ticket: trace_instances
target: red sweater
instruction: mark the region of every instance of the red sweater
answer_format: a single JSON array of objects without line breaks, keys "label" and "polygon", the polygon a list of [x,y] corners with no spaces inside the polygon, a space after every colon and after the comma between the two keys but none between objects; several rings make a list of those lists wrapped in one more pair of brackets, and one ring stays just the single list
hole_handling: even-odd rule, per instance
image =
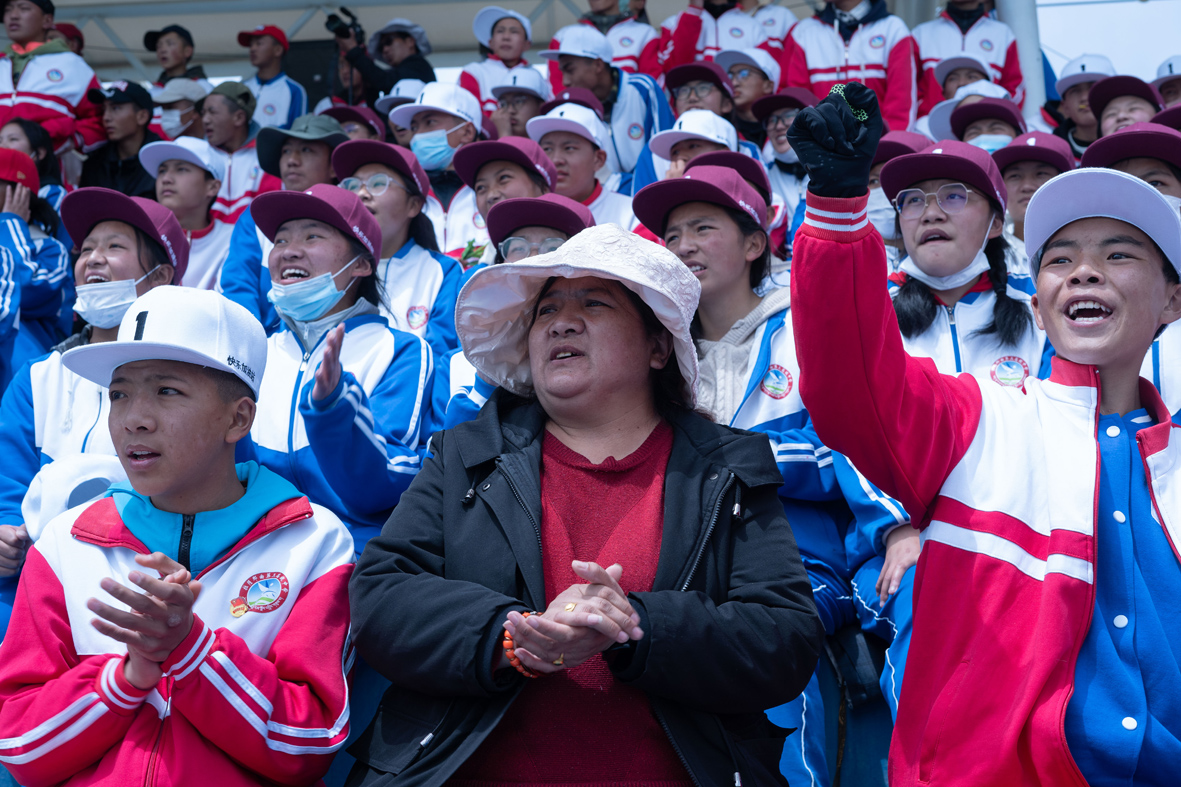
[{"label": "red sweater", "polygon": [[[600,654],[577,667],[529,683],[492,733],[449,783],[452,787],[570,787],[690,787],[692,782],[641,690],[616,681]],[[594,561],[605,567],[617,562],[626,567],[620,584],[626,592],[652,590],[662,538],[664,478],[673,440],[672,428],[662,421],[640,448],[622,460],[611,458],[596,466],[549,434],[544,437],[540,481],[542,509],[541,533],[547,598],[552,599],[573,584],[585,583],[570,569],[572,560]]]}]

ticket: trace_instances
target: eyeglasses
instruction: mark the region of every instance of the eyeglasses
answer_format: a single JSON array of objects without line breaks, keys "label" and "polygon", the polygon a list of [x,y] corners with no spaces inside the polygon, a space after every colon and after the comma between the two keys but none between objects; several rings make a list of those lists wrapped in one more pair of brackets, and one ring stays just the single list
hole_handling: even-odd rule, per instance
[{"label": "eyeglasses", "polygon": [[799,109],[793,109],[782,112],[773,114],[764,118],[762,125],[768,131],[781,124],[785,128],[790,127],[799,113]]},{"label": "eyeglasses", "polygon": [[346,135],[357,133],[363,130],[368,131],[373,130],[366,124],[362,124],[354,122],[350,122],[348,123],[342,124],[342,128]]},{"label": "eyeglasses", "polygon": [[391,185],[409,193],[408,189],[393,176],[383,173],[376,173],[363,180],[356,177],[349,177],[340,181],[339,186],[344,189],[354,194],[359,194],[362,188],[366,189],[370,195],[375,197],[384,194]]},{"label": "eyeglasses", "polygon": [[695,94],[698,98],[703,99],[707,97],[711,92],[718,88],[712,83],[706,82],[702,82],[695,85],[683,85],[674,89],[672,92],[676,100],[685,100],[689,98],[690,94]]},{"label": "eyeglasses", "polygon": [[742,82],[754,76],[758,76],[766,80],[766,78],[761,72],[749,67],[745,67],[729,72],[730,79],[734,83]]},{"label": "eyeglasses", "polygon": [[525,94],[517,94],[510,98],[508,97],[501,98],[498,102],[499,108],[504,109],[512,108],[518,110],[523,109],[533,97]]},{"label": "eyeglasses", "polygon": [[968,195],[974,192],[961,183],[952,183],[941,186],[935,193],[927,193],[919,189],[907,189],[898,193],[895,199],[895,208],[903,218],[916,218],[922,215],[926,208],[930,197],[935,197],[938,205],[945,213],[953,215],[962,212],[966,206],[968,199]]},{"label": "eyeglasses", "polygon": [[504,239],[497,247],[506,262],[515,262],[535,254],[546,254],[557,250],[566,240],[555,238],[548,238],[539,243],[531,243],[525,238],[515,236]]}]

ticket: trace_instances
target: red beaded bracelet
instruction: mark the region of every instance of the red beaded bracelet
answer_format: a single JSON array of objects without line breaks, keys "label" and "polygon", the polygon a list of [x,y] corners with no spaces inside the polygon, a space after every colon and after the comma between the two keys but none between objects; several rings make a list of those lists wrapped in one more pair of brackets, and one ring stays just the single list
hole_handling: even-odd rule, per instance
[{"label": "red beaded bracelet", "polygon": [[[515,644],[512,635],[505,629],[502,645],[505,655],[512,666],[520,673],[529,678],[539,678],[540,674],[523,665],[515,653]],[[537,613],[529,612],[522,612],[522,616],[526,618]]]}]

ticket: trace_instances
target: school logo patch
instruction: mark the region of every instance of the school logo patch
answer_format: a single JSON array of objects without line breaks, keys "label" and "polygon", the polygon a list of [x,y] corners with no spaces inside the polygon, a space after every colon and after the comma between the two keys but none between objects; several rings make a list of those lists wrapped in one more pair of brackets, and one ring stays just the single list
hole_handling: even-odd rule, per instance
[{"label": "school logo patch", "polygon": [[772,17],[764,20],[762,24],[766,27],[771,27],[775,25],[776,20]]},{"label": "school logo patch", "polygon": [[632,46],[634,42],[632,38],[628,37],[622,37],[619,42],[622,47],[628,47]]},{"label": "school logo patch", "polygon": [[875,48],[883,48],[885,45],[885,38],[881,34],[876,36],[872,37],[869,43],[870,47]]},{"label": "school logo patch", "polygon": [[641,124],[637,123],[632,123],[628,129],[628,137],[634,140],[640,140],[643,136],[643,128]]},{"label": "school logo patch", "polygon": [[992,51],[994,47],[993,43],[987,39],[983,39],[980,43],[981,49],[985,51]]},{"label": "school logo patch", "polygon": [[268,115],[273,115],[277,113],[277,108],[272,104],[268,104],[263,107],[264,113]]},{"label": "school logo patch", "polygon": [[473,213],[473,222],[474,226],[481,230],[486,228],[486,223],[484,218],[479,212]]},{"label": "school logo patch", "polygon": [[46,76],[49,81],[56,82],[61,82],[64,78],[64,74],[60,70],[56,69],[52,69],[47,72]]},{"label": "school logo patch", "polygon": [[1000,358],[993,364],[990,375],[993,381],[1003,386],[1021,388],[1029,375],[1029,368],[1024,359],[1016,356],[1005,356]]},{"label": "school logo patch", "polygon": [[744,32],[741,28],[737,27],[732,27],[729,32],[732,37],[736,39],[743,38]]},{"label": "school logo patch", "polygon": [[793,386],[793,378],[789,371],[780,365],[772,364],[761,382],[759,388],[763,393],[776,400],[780,400],[786,397],[791,393]]},{"label": "school logo patch", "polygon": [[263,572],[251,576],[241,586],[239,596],[231,600],[230,605],[231,614],[235,617],[241,617],[248,612],[267,613],[279,608],[289,595],[289,582],[285,575],[280,572]]},{"label": "school logo patch", "polygon": [[416,330],[426,325],[429,317],[429,311],[427,307],[419,305],[410,307],[406,314],[407,323],[411,329]]},{"label": "school logo patch", "polygon": [[260,166],[254,166],[250,172],[250,179],[255,180],[259,178],[261,173],[261,169]]}]

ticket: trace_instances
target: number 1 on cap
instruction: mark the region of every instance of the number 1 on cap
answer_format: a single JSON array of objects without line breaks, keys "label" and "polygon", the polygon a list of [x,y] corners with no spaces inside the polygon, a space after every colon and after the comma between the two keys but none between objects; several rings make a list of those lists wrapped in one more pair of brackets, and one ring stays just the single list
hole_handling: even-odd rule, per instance
[{"label": "number 1 on cap", "polygon": [[148,311],[141,311],[136,317],[136,331],[134,337],[134,341],[142,340],[144,332],[146,321],[148,315]]}]

